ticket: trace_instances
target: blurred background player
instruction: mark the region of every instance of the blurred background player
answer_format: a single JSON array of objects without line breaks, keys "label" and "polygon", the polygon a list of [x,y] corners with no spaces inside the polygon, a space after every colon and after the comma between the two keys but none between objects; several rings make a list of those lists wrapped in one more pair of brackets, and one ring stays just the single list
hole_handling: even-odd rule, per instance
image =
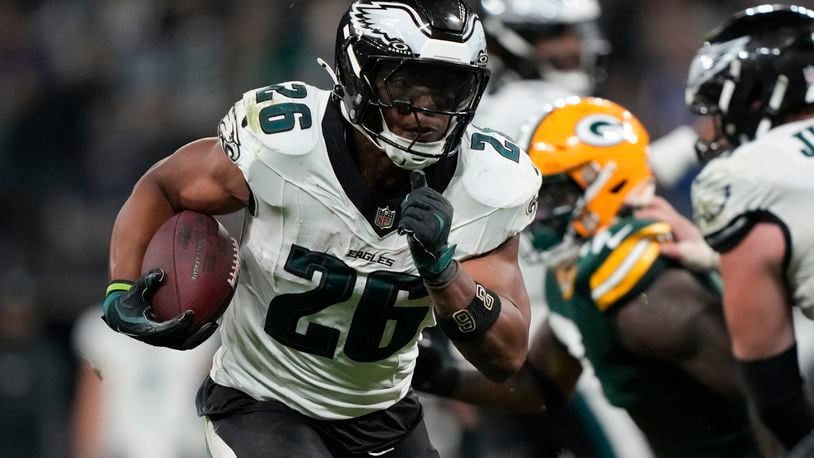
[{"label": "blurred background player", "polygon": [[[657,457],[761,456],[751,430],[747,408],[729,345],[720,305],[720,285],[712,275],[699,274],[660,256],[660,244],[671,240],[671,227],[663,222],[636,218],[631,211],[646,206],[653,198],[654,180],[647,164],[648,135],[640,122],[622,107],[603,99],[571,98],[561,102],[534,127],[528,145],[530,155],[544,176],[540,205],[543,218],[537,221],[539,232],[563,240],[546,253],[548,270],[545,295],[552,310],[574,321],[581,333],[586,355],[612,404],[626,410],[645,434]],[[516,409],[539,409],[566,393],[573,382],[573,358],[540,339],[534,340],[525,369],[504,385],[490,384],[471,371],[438,364],[437,385],[451,397],[479,404]]]},{"label": "blurred background player", "polygon": [[712,32],[690,67],[685,98],[692,112],[712,118],[716,129],[714,138],[699,144],[699,157],[708,162],[693,184],[692,194],[695,219],[708,244],[720,254],[720,268],[725,287],[724,308],[735,357],[753,403],[767,427],[790,450],[814,429],[814,410],[804,391],[798,361],[797,337],[793,322],[793,307],[798,307],[809,319],[814,317],[814,222],[810,217],[811,197],[814,187],[814,46],[814,11],[798,6],[764,5],[738,12]]},{"label": "blurred background player", "polygon": [[203,420],[198,417],[194,407],[195,393],[210,367],[213,354],[218,346],[218,340],[213,338],[194,349],[184,352],[145,345],[126,336],[114,332],[100,320],[99,306],[95,305],[78,319],[74,331],[74,345],[81,362],[74,400],[71,453],[73,457],[94,458],[112,457],[129,458],[166,457],[193,458],[209,456],[205,445]]},{"label": "blurred background player", "polygon": [[533,2],[512,0],[480,0],[480,5],[490,56],[491,82],[477,113],[475,124],[494,128],[518,140],[521,126],[545,106],[562,97],[573,95],[585,96],[594,94],[607,78],[605,63],[610,51],[610,45],[601,34],[598,23],[602,11],[597,0],[538,0]]}]

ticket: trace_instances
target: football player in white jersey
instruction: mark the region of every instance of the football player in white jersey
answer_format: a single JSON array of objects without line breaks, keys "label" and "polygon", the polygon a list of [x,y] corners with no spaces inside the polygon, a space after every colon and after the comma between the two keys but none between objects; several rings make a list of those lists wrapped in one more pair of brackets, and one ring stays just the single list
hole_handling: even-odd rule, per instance
[{"label": "football player in white jersey", "polygon": [[542,0],[531,2],[512,0],[481,0],[480,3],[490,56],[490,66],[493,78],[475,119],[475,124],[488,126],[505,133],[515,139],[519,139],[521,126],[555,100],[572,95],[586,96],[595,93],[596,86],[605,80],[605,68],[600,64],[609,51],[609,43],[602,37],[597,24],[601,11],[597,0]]},{"label": "football player in white jersey", "polygon": [[479,18],[462,0],[356,0],[338,26],[335,73],[328,68],[336,84],[329,92],[300,82],[278,84],[245,93],[220,123],[219,136],[191,142],[151,168],[140,180],[117,217],[111,240],[110,285],[103,308],[109,326],[150,344],[178,348],[191,348],[214,331],[214,323],[192,331],[189,311],[167,322],[156,322],[149,309],[149,297],[161,284],[163,273],[157,270],[138,278],[145,247],[158,227],[174,213],[186,209],[211,214],[248,210],[241,245],[241,273],[235,296],[220,325],[222,344],[197,399],[199,413],[207,417],[207,442],[215,456],[437,456],[427,437],[420,405],[410,386],[421,330],[437,322],[466,358],[493,381],[505,380],[523,365],[528,347],[529,303],[517,262],[518,234],[532,221],[541,177],[526,155],[506,137],[468,125],[488,81],[486,42]]},{"label": "football player in white jersey", "polygon": [[809,215],[814,191],[814,11],[800,7],[763,5],[737,13],[712,33],[693,61],[688,79],[687,102],[693,112],[713,117],[718,128],[717,138],[700,146],[699,154],[710,161],[695,180],[692,191],[695,219],[707,242],[720,254],[720,267],[724,282],[724,307],[733,347],[751,398],[765,423],[789,450],[814,429],[814,410],[803,392],[791,308],[797,305],[808,318],[814,318],[814,219]]}]

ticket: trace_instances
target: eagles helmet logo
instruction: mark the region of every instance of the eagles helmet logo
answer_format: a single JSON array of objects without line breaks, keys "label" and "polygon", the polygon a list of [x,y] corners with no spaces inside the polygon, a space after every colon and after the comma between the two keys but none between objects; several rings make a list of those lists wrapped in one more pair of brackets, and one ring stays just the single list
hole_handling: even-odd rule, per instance
[{"label": "eagles helmet logo", "polygon": [[[386,45],[390,50],[402,53],[410,53],[414,50],[421,50],[426,42],[431,38],[429,24],[423,23],[418,13],[411,7],[402,3],[382,1],[373,1],[368,4],[353,4],[350,14],[354,30],[362,35],[376,38]],[[470,19],[463,34],[465,41],[473,34],[475,21]],[[403,36],[392,36],[388,31],[398,30]],[[411,24],[415,27],[394,27],[394,24]]]},{"label": "eagles helmet logo", "polygon": [[727,184],[713,190],[709,193],[704,193],[704,199],[698,199],[696,206],[694,210],[696,220],[702,221],[708,224],[714,221],[722,212],[731,194],[731,186]]}]

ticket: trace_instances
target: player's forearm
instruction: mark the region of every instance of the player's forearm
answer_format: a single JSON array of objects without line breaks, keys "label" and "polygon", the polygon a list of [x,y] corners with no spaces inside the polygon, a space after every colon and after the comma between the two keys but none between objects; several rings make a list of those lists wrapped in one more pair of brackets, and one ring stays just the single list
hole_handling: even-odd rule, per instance
[{"label": "player's forearm", "polygon": [[[469,361],[491,380],[497,382],[505,381],[519,370],[525,360],[527,352],[528,332],[527,322],[511,300],[493,292],[476,283],[462,268],[458,267],[455,277],[442,287],[428,287],[439,320],[452,323],[464,331],[471,331],[476,337],[464,340],[448,334],[451,340],[464,356]],[[488,313],[496,313],[499,306],[499,315],[491,322],[475,319],[467,310],[484,309],[492,307]],[[478,327],[487,328],[482,330]]]},{"label": "player's forearm", "polygon": [[118,214],[113,228],[110,245],[109,273],[111,279],[134,280],[141,275],[141,265],[145,251],[153,235],[164,221],[171,217],[175,212],[169,200],[153,177],[148,172],[136,185],[131,195],[125,203]]},{"label": "player's forearm", "polygon": [[547,409],[546,393],[536,385],[527,370],[523,368],[515,375],[503,383],[496,383],[488,379],[484,374],[472,369],[460,369],[459,381],[450,397],[454,399],[482,407],[521,412],[537,412]]}]

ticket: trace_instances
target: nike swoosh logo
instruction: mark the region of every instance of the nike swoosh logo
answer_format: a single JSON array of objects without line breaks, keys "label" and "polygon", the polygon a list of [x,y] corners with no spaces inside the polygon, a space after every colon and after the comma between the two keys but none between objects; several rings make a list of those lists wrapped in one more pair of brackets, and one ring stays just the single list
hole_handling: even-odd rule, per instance
[{"label": "nike swoosh logo", "polygon": [[390,452],[395,450],[394,447],[392,447],[390,448],[382,451],[376,452],[372,451],[368,452],[368,455],[373,456],[382,456]]},{"label": "nike swoosh logo", "polygon": [[608,247],[612,249],[616,249],[619,245],[632,230],[632,226],[627,225],[620,231],[610,237],[606,243]]}]

